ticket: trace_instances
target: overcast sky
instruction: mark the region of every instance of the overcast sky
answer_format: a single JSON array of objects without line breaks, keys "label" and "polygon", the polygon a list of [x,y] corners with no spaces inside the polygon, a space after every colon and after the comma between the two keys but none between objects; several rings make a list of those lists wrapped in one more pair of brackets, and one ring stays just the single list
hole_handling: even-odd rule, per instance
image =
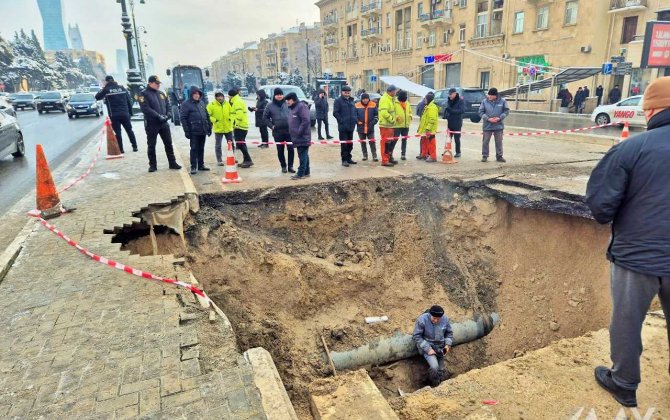
[{"label": "overcast sky", "polygon": [[[149,46],[146,53],[154,57],[157,72],[163,75],[166,68],[175,61],[185,64],[207,65],[230,50],[241,46],[243,42],[257,40],[269,34],[293,26],[298,22],[312,23],[319,20],[319,10],[314,4],[316,0],[146,0],[146,4],[140,5],[139,0],[135,0],[135,13],[138,26],[146,26],[147,33],[141,41]],[[102,52],[105,56],[109,71],[116,71],[116,49],[126,48],[120,23],[121,7],[115,0],[62,0],[65,12],[64,25],[78,23],[80,28],[85,48]],[[14,31],[22,28],[28,31],[33,28],[43,44],[42,22],[36,0],[0,0],[0,35],[9,39]]]}]

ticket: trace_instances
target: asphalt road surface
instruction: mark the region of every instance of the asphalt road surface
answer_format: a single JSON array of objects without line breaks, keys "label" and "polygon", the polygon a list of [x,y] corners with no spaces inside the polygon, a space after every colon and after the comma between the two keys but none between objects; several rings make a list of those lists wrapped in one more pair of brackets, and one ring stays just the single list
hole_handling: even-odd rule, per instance
[{"label": "asphalt road surface", "polygon": [[56,170],[60,164],[77,159],[79,151],[85,144],[88,139],[100,129],[104,121],[104,116],[97,118],[93,116],[70,120],[65,113],[55,112],[39,115],[35,110],[17,111],[17,116],[23,133],[26,149],[26,157],[14,159],[11,155],[0,160],[0,214],[5,212],[24,196],[34,188],[35,176],[35,150],[37,144],[42,144],[52,172]]}]

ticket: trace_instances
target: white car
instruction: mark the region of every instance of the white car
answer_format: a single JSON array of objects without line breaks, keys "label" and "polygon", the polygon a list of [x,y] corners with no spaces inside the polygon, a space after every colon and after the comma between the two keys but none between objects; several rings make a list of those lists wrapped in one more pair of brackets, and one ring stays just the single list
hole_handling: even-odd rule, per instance
[{"label": "white car", "polygon": [[16,158],[22,158],[25,154],[25,147],[23,137],[20,126],[16,118],[5,111],[7,110],[0,110],[0,159],[11,154]]},{"label": "white car", "polygon": [[611,105],[601,105],[594,110],[590,119],[599,125],[608,124],[611,122],[627,122],[631,125],[637,126],[646,127],[646,119],[642,107],[642,95],[630,97]]}]

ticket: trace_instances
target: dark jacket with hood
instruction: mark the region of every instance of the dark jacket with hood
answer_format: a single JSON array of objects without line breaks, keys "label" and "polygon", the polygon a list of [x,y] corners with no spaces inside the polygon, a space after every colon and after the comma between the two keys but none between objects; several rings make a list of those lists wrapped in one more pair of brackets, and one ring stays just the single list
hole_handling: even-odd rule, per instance
[{"label": "dark jacket with hood", "polygon": [[612,238],[606,254],[610,261],[626,269],[651,276],[666,277],[670,276],[670,190],[668,183],[670,176],[670,108],[656,115],[647,123],[648,131],[634,136],[611,148],[594,169],[587,184],[586,201],[595,219],[602,224],[612,222]]},{"label": "dark jacket with hood", "polygon": [[289,109],[285,100],[278,101],[274,98],[265,108],[263,115],[263,120],[265,125],[272,129],[273,138],[277,141],[289,141],[290,139],[288,120],[289,116]]},{"label": "dark jacket with hood", "polygon": [[[255,117],[255,127],[262,127],[266,126],[266,124],[263,117],[265,109],[269,102],[267,98],[266,92],[264,90],[260,90],[255,93],[257,93],[258,99],[256,104]],[[252,108],[247,108],[251,111],[252,111]]]},{"label": "dark jacket with hood", "polygon": [[615,87],[609,93],[608,97],[610,104],[618,103],[621,99],[621,91],[620,89]]},{"label": "dark jacket with hood", "polygon": [[[188,139],[192,136],[206,136],[211,134],[212,126],[207,112],[206,105],[202,97],[202,91],[196,86],[192,86],[189,91],[189,99],[182,103],[180,110],[180,118],[185,135]],[[199,92],[202,98],[198,101],[194,101],[192,97],[195,92]]]},{"label": "dark jacket with hood", "polygon": [[355,104],[356,111],[357,115],[357,129],[358,133],[365,134],[374,134],[374,127],[378,122],[378,111],[376,103],[373,101],[369,100],[368,104],[364,105],[362,101]]},{"label": "dark jacket with hood", "polygon": [[464,101],[457,92],[454,99],[448,99],[445,105],[446,115],[447,113],[448,127],[451,130],[461,130],[463,123],[463,115],[465,111],[465,105]]},{"label": "dark jacket with hood", "polygon": [[338,123],[338,131],[354,131],[357,123],[357,117],[353,97],[346,98],[342,95],[334,101],[334,108],[333,115]]},{"label": "dark jacket with hood", "polygon": [[328,117],[329,105],[327,98],[325,96],[325,90],[319,90],[319,94],[323,93],[325,97],[321,98],[318,94],[314,101],[315,108],[316,114],[316,118],[320,120],[327,120]]},{"label": "dark jacket with hood", "polygon": [[132,108],[133,101],[129,93],[125,88],[114,81],[110,81],[94,96],[97,101],[104,100],[107,107],[110,119],[121,118],[128,118],[133,115]]},{"label": "dark jacket with hood", "polygon": [[311,124],[309,108],[303,101],[296,101],[289,109],[289,113],[288,124],[292,143],[294,147],[300,147],[309,146],[311,142]]}]

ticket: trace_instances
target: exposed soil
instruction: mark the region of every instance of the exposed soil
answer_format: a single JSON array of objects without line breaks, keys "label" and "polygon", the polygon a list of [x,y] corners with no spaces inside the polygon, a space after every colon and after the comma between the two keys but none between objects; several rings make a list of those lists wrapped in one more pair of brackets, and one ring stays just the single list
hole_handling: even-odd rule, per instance
[{"label": "exposed soil", "polygon": [[[545,346],[560,338],[578,336],[606,325],[609,317],[608,266],[603,254],[609,235],[608,229],[584,218],[514,207],[489,189],[424,177],[367,180],[201,196],[201,212],[186,222],[187,256],[190,267],[213,299],[219,303],[232,322],[240,349],[262,346],[271,353],[289,393],[300,415],[308,418],[307,386],[313,379],[330,374],[322,355],[321,334],[332,350],[348,350],[376,337],[392,335],[396,331],[411,333],[415,318],[434,302],[444,306],[449,316],[457,321],[481,312],[498,311],[503,321],[487,338],[455,348],[448,359],[448,369],[454,375],[502,361]],[[387,399],[398,395],[398,389],[409,393],[423,386],[424,361],[417,359],[371,369],[369,373]],[[366,326],[364,316],[388,315],[390,321]]]}]

